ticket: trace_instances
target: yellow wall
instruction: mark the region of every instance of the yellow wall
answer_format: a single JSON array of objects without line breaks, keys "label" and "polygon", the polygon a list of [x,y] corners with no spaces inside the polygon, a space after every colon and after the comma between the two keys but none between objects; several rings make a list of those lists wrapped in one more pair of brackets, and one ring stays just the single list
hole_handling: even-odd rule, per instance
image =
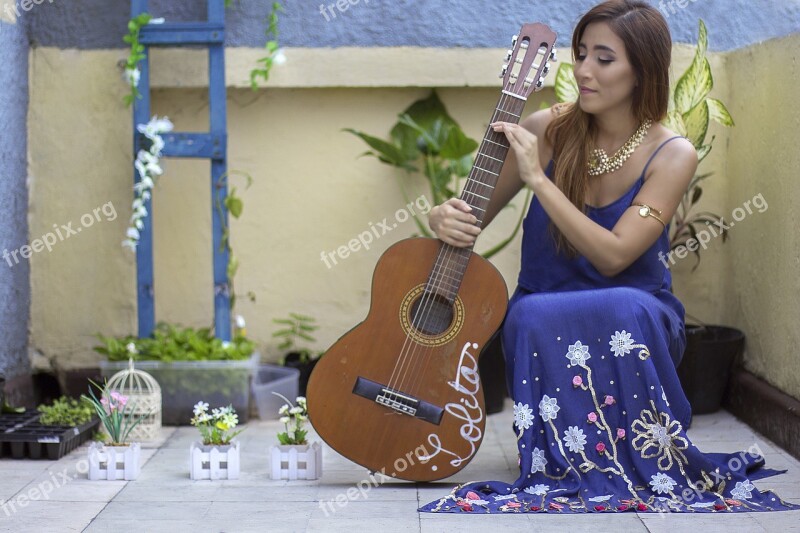
[{"label": "yellow wall", "polygon": [[726,204],[728,213],[760,194],[768,207],[761,214],[757,208],[731,230],[731,239],[725,246],[725,290],[727,301],[723,318],[726,323],[743,329],[747,335],[746,368],[796,398],[800,398],[800,374],[796,371],[800,341],[798,322],[800,315],[800,244],[800,183],[797,178],[800,167],[800,112],[797,105],[797,82],[800,78],[800,68],[797,59],[800,54],[800,33],[794,35],[729,53],[727,67],[731,89],[730,109],[737,122],[730,139],[727,164],[728,185]]},{"label": "yellow wall", "polygon": [[[245,192],[243,178],[231,178],[246,206],[242,219],[232,221],[232,245],[242,264],[235,284],[238,293],[255,292],[256,303],[241,298],[236,309],[248,319],[248,332],[259,344],[266,361],[280,356],[270,338],[272,318],[294,311],[315,315],[320,322],[319,349],[326,347],[364,316],[369,306],[371,271],[382,250],[416,230],[410,220],[330,269],[319,259],[322,251],[332,251],[405,205],[392,169],[370,158],[357,158],[366,145],[340,129],[351,127],[381,136],[387,134],[398,113],[435,83],[449,111],[471,136],[480,139],[499,93],[496,72],[504,51],[421,49],[411,56],[406,49],[360,50],[325,50],[325,63],[341,67],[318,72],[311,68],[320,55],[308,50],[288,50],[289,61],[274,72],[268,88],[253,94],[245,85],[254,50],[231,49],[227,56],[230,168],[250,173],[255,181]],[[111,201],[119,217],[112,221],[105,219],[32,258],[32,348],[64,367],[89,365],[100,357],[92,351],[94,333],[123,334],[136,332],[135,256],[120,246],[130,213],[132,176],[130,111],[120,103],[126,88],[116,75],[125,51],[82,51],[36,48],[31,57],[30,153],[31,169],[30,239],[51,231],[53,224],[76,223],[86,213]],[[166,173],[159,181],[154,196],[156,305],[157,319],[198,326],[212,323],[209,174],[205,161],[166,160]],[[163,51],[154,58],[154,113],[170,116],[180,131],[201,131],[208,125],[203,56],[195,52]],[[695,274],[690,274],[693,259],[681,260],[675,268],[675,290],[691,313],[708,322],[742,323],[743,317],[730,314],[728,258],[752,237],[743,228],[726,244],[712,242]],[[725,213],[744,192],[726,186],[737,169],[726,163],[729,131],[716,127],[715,149],[703,165],[718,174],[708,182],[702,208]],[[519,238],[493,260],[513,291],[519,266]],[[736,94],[727,91],[728,76],[745,77],[743,73],[726,72],[727,55],[711,56],[717,87],[714,94],[729,104]],[[480,250],[509,232],[516,219],[515,211],[506,210],[478,242]],[[547,88],[528,104],[528,112],[536,110],[542,100],[554,101],[551,75]],[[685,47],[676,47],[675,73],[681,73],[690,58]],[[744,101],[731,109],[738,122],[747,121]],[[409,193],[412,200],[426,190],[419,180]],[[731,64],[747,64],[744,52],[731,56]],[[766,215],[753,225],[747,231],[763,231]],[[765,338],[773,330],[768,323],[757,323]],[[756,160],[755,154],[741,147],[741,158]],[[757,277],[750,283],[756,292],[766,281]],[[738,126],[731,140],[755,149],[755,144],[737,140]],[[797,383],[786,391],[800,396]],[[782,233],[775,233],[775,244],[784,241]],[[779,214],[770,202],[770,217]]]}]

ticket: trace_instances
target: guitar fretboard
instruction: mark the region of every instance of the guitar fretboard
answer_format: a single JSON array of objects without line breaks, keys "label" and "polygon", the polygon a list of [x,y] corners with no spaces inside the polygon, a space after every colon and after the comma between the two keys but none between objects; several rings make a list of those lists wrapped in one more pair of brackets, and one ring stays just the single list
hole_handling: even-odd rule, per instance
[{"label": "guitar fretboard", "polygon": [[[472,168],[462,191],[460,198],[472,207],[472,214],[478,219],[477,226],[482,227],[487,209],[509,149],[509,143],[504,133],[495,131],[489,126],[484,138],[480,145]],[[430,292],[446,298],[450,303],[454,302],[459,289],[471,255],[472,247],[460,248],[442,243],[438,257],[429,277],[426,288]],[[526,100],[505,94],[500,98],[491,122],[501,121],[515,123],[519,123]]]}]

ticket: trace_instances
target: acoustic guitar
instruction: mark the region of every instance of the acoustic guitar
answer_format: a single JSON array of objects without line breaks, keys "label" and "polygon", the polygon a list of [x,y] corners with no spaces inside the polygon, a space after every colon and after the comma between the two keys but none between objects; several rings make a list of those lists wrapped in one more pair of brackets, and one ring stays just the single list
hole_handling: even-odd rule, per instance
[{"label": "acoustic guitar", "polygon": [[[310,377],[306,393],[310,421],[321,438],[338,453],[373,472],[405,480],[430,481],[451,476],[472,461],[485,433],[484,400],[478,368],[479,353],[503,321],[508,301],[505,281],[493,265],[467,248],[457,248],[432,238],[409,238],[392,246],[380,257],[373,274],[371,307],[365,320],[341,337],[320,359]],[[503,89],[490,121],[518,122],[530,93],[541,88],[551,60],[555,60],[555,33],[542,23],[524,24],[507,55],[502,72]],[[510,146],[505,136],[488,128],[460,197],[471,206],[480,226]]]}]

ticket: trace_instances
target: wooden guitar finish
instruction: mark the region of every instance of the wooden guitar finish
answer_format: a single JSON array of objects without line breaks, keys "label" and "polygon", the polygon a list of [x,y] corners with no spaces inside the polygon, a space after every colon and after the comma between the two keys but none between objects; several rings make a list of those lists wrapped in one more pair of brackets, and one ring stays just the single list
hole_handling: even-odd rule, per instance
[{"label": "wooden guitar finish", "polygon": [[[466,466],[475,455],[485,432],[484,400],[477,363],[481,350],[501,324],[507,305],[507,287],[496,267],[467,248],[455,248],[436,239],[412,238],[393,245],[379,259],[373,277],[371,306],[366,319],[339,339],[317,363],[308,383],[307,396],[310,421],[321,438],[337,452],[374,472],[406,480],[430,481],[449,477]],[[548,27],[538,23],[523,25],[503,72],[504,89],[491,121],[519,122],[528,94],[541,87],[556,36]],[[509,147],[506,137],[488,128],[460,198],[471,204],[480,226]]]}]

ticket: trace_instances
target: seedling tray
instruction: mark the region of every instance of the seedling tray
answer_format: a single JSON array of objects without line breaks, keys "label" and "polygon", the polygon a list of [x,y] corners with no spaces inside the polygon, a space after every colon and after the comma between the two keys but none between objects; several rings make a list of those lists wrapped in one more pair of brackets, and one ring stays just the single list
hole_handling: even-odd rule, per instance
[{"label": "seedling tray", "polygon": [[58,460],[88,440],[99,425],[99,419],[95,419],[78,427],[62,426],[49,426],[39,423],[39,413],[33,410],[27,410],[24,414],[0,414],[0,458],[29,459],[41,459]]}]

